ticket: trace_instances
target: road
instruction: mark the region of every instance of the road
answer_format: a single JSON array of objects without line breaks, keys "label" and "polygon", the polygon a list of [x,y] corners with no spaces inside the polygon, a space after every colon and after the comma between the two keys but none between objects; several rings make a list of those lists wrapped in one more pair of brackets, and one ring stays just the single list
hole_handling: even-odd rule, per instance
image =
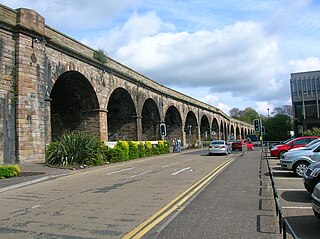
[{"label": "road", "polygon": [[93,168],[65,176],[0,193],[1,214],[0,238],[38,238],[61,238],[65,239],[80,238],[219,238],[272,238],[275,233],[274,212],[270,207],[272,200],[269,193],[264,194],[262,190],[269,188],[264,184],[268,178],[261,171],[261,161],[260,152],[254,151],[243,156],[239,153],[233,153],[227,156],[207,156],[207,150],[198,150],[141,159]]}]

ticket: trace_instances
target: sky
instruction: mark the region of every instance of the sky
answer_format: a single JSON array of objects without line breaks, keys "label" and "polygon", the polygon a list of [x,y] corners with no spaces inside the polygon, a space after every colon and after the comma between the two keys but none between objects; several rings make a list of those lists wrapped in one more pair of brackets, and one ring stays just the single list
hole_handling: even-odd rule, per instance
[{"label": "sky", "polygon": [[228,114],[233,107],[242,110],[250,106],[260,114],[266,115],[276,107],[291,105],[290,84],[290,73],[320,70],[320,1],[316,0],[170,0],[26,0],[1,0],[1,3],[13,9],[22,8],[33,9],[44,17],[47,25],[95,49],[103,49],[109,57],[161,84],[216,107]]}]

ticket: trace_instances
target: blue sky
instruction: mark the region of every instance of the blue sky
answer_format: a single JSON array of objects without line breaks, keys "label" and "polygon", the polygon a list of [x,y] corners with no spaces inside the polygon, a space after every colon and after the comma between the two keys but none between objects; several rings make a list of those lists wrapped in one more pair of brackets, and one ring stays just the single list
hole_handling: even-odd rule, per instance
[{"label": "blue sky", "polygon": [[46,19],[46,24],[67,35],[95,49],[104,49],[109,56],[159,83],[219,108],[228,114],[230,109],[236,107],[241,110],[250,106],[263,115],[267,115],[267,109],[291,104],[289,80],[292,72],[320,70],[320,43],[320,1],[302,0],[199,0],[160,0],[156,1],[148,0],[26,0],[23,1],[5,0],[0,3],[14,9],[23,7],[35,10]]}]

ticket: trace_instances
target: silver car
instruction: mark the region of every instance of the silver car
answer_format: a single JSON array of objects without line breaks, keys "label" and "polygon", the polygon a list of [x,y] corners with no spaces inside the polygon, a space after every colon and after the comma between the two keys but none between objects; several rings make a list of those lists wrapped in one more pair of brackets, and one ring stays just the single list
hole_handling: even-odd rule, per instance
[{"label": "silver car", "polygon": [[226,155],[230,153],[230,147],[226,141],[222,140],[213,140],[210,144],[208,148],[208,151],[209,155],[218,154],[226,154]]},{"label": "silver car", "polygon": [[320,144],[318,144],[317,147],[307,148],[302,150],[298,150],[289,154],[286,154],[285,157],[280,159],[280,163],[282,168],[292,170],[297,176],[302,177],[310,164],[312,163],[320,160]]},{"label": "silver car", "polygon": [[318,183],[315,187],[313,192],[312,195],[312,202],[311,200],[312,208],[313,210],[315,215],[320,219],[320,183]]}]

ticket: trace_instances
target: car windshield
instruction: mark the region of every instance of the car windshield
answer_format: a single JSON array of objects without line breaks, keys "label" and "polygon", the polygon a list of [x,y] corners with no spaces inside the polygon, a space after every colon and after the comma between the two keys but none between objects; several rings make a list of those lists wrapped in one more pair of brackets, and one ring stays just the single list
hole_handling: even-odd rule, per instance
[{"label": "car windshield", "polygon": [[224,141],[212,141],[211,144],[217,145],[218,144],[224,144]]}]

